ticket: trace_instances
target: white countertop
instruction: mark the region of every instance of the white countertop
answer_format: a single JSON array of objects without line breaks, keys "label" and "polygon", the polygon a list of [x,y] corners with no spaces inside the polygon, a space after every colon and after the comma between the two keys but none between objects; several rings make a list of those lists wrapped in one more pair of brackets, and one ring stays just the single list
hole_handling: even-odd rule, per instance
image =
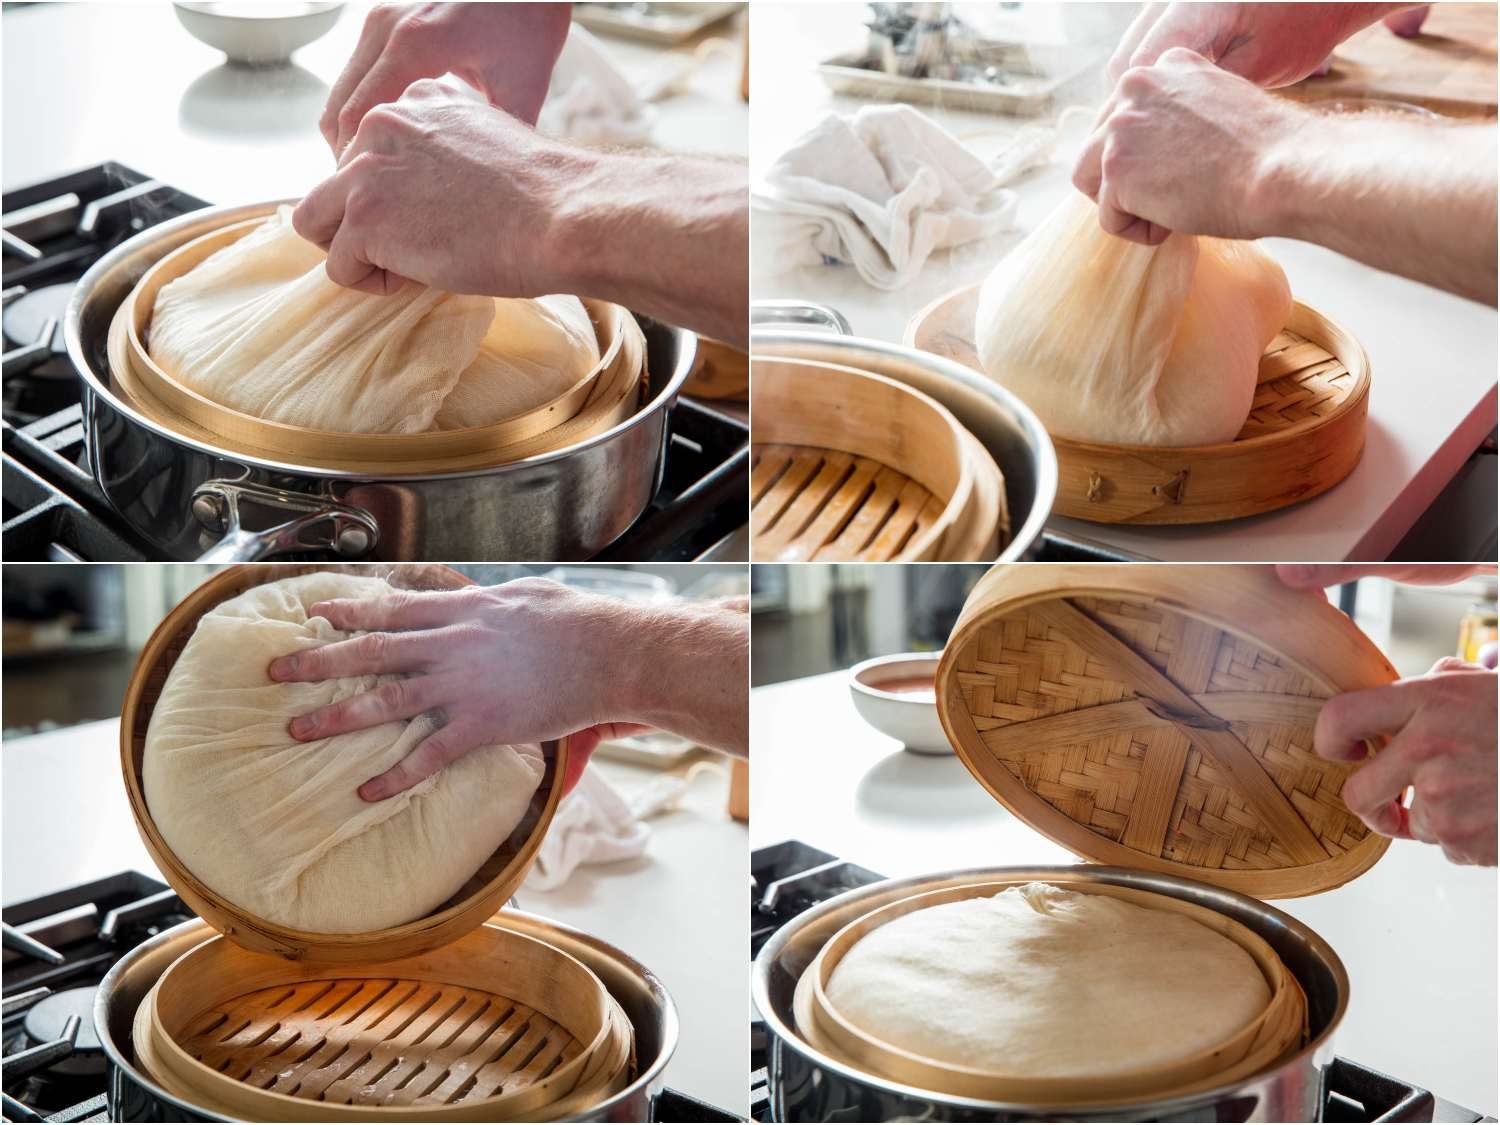
[{"label": "white countertop", "polygon": [[[328,90],[353,50],[368,4],[349,3],[330,33],[296,53],[293,66],[264,70],[227,67],[222,54],[191,37],[178,22],[168,2],[39,4],[4,11],[3,184],[7,190],[112,159],[220,205],[299,197],[333,170],[333,158],[316,127]],[[749,112],[738,96],[738,62],[715,56],[693,78],[687,93],[660,103],[652,141],[663,148],[744,155]],[[634,81],[669,73],[687,59],[654,46],[600,37],[617,66]],[[732,25],[720,25],[715,34],[737,35]]]},{"label": "white countertop", "polygon": [[[748,962],[746,830],[725,813],[727,780],[700,776],[678,810],[652,819],[652,837],[644,857],[616,864],[580,868],[561,888],[544,894],[522,888],[517,897],[522,908],[596,935],[626,951],[659,975],[678,1006],[682,1037],[664,1078],[673,1088],[741,1115],[748,1114],[749,1023],[746,978]],[[3,781],[3,865],[0,900],[7,904],[130,869],[160,878],[134,827],[118,764],[118,720],[105,720],[5,742],[0,758]],[[598,759],[592,765],[624,794],[659,776],[651,770]]]},{"label": "white countertop", "polygon": [[[1311,244],[1271,238],[1264,246],[1283,266],[1297,298],[1334,318],[1362,342],[1371,359],[1372,377],[1365,454],[1355,471],[1333,490],[1301,505],[1231,523],[1171,528],[1111,526],[1055,517],[1049,528],[1146,557],[1183,561],[1212,561],[1384,559],[1496,423],[1497,327],[1496,310],[1375,270]],[[1057,160],[1019,182],[1018,231],[935,255],[909,287],[889,293],[866,285],[851,267],[822,266],[775,273],[760,264],[752,273],[752,298],[806,299],[832,305],[846,315],[857,335],[898,341],[915,312],[958,287],[976,282],[1070,191],[1070,161]],[[830,112],[851,113],[861,103],[831,94],[814,68],[818,62],[860,41],[858,10],[853,4],[797,5],[760,3],[752,23],[752,85],[755,108],[751,129],[752,186],[791,143]],[[984,157],[999,151],[1018,119],[918,106]]]},{"label": "white countertop", "polygon": [[[1452,867],[1433,847],[1398,840],[1370,872],[1343,888],[1319,896],[1275,903],[1279,908],[1305,922],[1331,943],[1347,966],[1353,991],[1348,1015],[1335,1040],[1338,1053],[1493,1117],[1500,1106],[1496,1085],[1496,870]],[[853,708],[843,671],[758,688],[751,692],[753,849],[794,838],[892,878],[973,866],[1073,863],[1074,856],[1010,815],[982,789],[956,758],[912,755],[864,723]]]}]

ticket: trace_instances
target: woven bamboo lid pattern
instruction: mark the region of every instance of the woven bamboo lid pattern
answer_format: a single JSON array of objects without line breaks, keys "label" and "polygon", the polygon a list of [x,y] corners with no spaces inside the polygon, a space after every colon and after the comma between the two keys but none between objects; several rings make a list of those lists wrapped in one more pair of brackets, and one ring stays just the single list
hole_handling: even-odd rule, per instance
[{"label": "woven bamboo lid pattern", "polygon": [[1296,897],[1337,887],[1368,869],[1389,845],[1346,808],[1339,795],[1352,766],[1318,757],[1311,748],[1316,714],[1331,694],[1389,683],[1397,673],[1356,626],[1315,592],[1290,590],[1269,567],[1089,565],[994,567],[970,594],[937,673],[939,713],[954,749],[977,779],[1016,816],[1086,859],[1201,879],[1261,898]]},{"label": "woven bamboo lid pattern", "polygon": [[[292,928],[248,913],[199,880],[173,852],[157,828],[145,798],[142,765],[152,711],[171,670],[204,613],[255,586],[321,570],[370,575],[388,575],[390,567],[375,565],[248,564],[222,569],[197,587],[163,619],[142,649],[127,687],[121,718],[121,762],[127,796],[142,842],[169,884],[196,913],[238,945],[256,951],[322,963],[364,963],[421,953],[451,942],[483,924],[506,901],[525,878],[561,798],[560,779],[566,775],[568,739],[542,744],[546,770],[527,812],[512,834],[450,900],[422,918],[373,932],[326,934]],[[427,588],[455,588],[473,581],[443,565],[406,568],[405,574],[419,572],[418,581]]]}]

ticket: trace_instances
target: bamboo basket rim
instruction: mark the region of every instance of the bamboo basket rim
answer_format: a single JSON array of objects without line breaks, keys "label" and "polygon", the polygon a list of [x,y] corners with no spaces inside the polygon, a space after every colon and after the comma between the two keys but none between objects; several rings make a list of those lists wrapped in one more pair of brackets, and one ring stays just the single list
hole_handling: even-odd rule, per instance
[{"label": "bamboo basket rim", "polygon": [[[627,1086],[634,1068],[634,1029],[621,1006],[586,965],[577,964],[597,985],[602,1012],[597,1051],[576,1055],[576,1083],[548,1102],[545,1097],[566,1081],[558,1082],[560,1067],[544,1079],[514,1091],[454,1104],[410,1104],[403,1106],[333,1103],[271,1092],[240,1080],[227,1079],[187,1053],[164,1033],[170,1052],[160,1053],[156,1032],[161,1028],[157,1007],[163,975],[141,1000],[130,1034],[138,1065],[168,1092],[231,1119],[278,1121],[497,1121],[502,1113],[508,1121],[561,1121],[594,1106]],[[364,966],[304,966],[279,961],[291,971],[314,968],[313,980],[345,980],[363,968],[374,978],[395,977],[401,980],[401,963]],[[573,963],[577,959],[554,945],[493,921],[480,928],[526,939]],[[245,1107],[223,1102],[225,1091],[244,1095],[259,1107],[269,1105],[269,1116],[258,1113],[246,1119]],[[216,939],[209,937],[168,966],[169,971]],[[433,975],[428,983],[445,984],[442,975]],[[483,992],[501,996],[487,985]],[[318,1107],[329,1107],[330,1113],[318,1113]]]},{"label": "bamboo basket rim", "polygon": [[[1038,604],[1096,598],[1143,602],[1201,623],[1273,655],[1277,661],[1328,693],[1319,702],[1340,692],[1384,685],[1398,678],[1395,670],[1361,630],[1317,592],[1286,588],[1266,567],[1202,565],[1172,566],[1170,576],[1127,564],[1054,564],[1048,573],[1065,575],[1057,584],[1028,576],[1029,568],[997,564],[977,583],[945,645],[935,677],[939,719],[960,760],[986,791],[1019,819],[1084,860],[1160,872],[1225,887],[1261,898],[1299,897],[1336,888],[1366,872],[1382,857],[1392,841],[1370,830],[1344,853],[1293,866],[1242,869],[1199,866],[1146,852],[1098,834],[1041,798],[1007,770],[1007,782],[992,781],[985,757],[989,754],[972,720],[958,680],[958,661],[984,630]],[[1281,612],[1258,615],[1252,628],[1234,615],[1251,613],[1250,604],[1265,596],[1280,604]],[[1316,631],[1305,626],[1308,615],[1320,620]],[[1007,578],[1016,582],[1009,595],[1004,592]],[[1114,637],[1123,648],[1134,647]]]},{"label": "bamboo basket rim", "polygon": [[338,458],[388,463],[488,453],[534,437],[574,417],[590,398],[595,382],[616,362],[622,345],[624,310],[618,306],[582,298],[600,344],[600,358],[582,378],[553,398],[482,426],[408,434],[363,433],[319,430],[256,417],[216,401],[180,382],[155,362],[145,344],[156,296],[164,285],[190,272],[217,251],[235,243],[266,223],[266,215],[231,223],[190,240],[153,263],[127,295],[114,316],[124,324],[125,348],[134,375],[152,400],[173,414],[222,439],[246,431],[271,439],[246,443],[273,454],[303,456],[309,444]]},{"label": "bamboo basket rim", "polygon": [[[222,1074],[188,1052],[161,1018],[160,999],[177,976],[201,975],[224,967],[194,965],[219,951],[234,957],[236,946],[223,936],[211,937],[181,955],[152,986],[137,1012],[131,1033],[138,1059],[151,1076],[172,1092],[236,1119],[251,1109],[250,1120],[472,1120],[558,1120],[608,1098],[628,1081],[633,1064],[633,1028],[620,1005],[589,967],[548,941],[488,922],[465,938],[487,935],[493,948],[515,945],[539,952],[576,979],[575,990],[597,1006],[590,1019],[599,1024],[590,1044],[539,1081],[486,1097],[456,1102],[395,1104],[337,1103],[273,1091]],[[285,961],[266,954],[248,953],[266,963],[260,967],[272,975],[282,967],[286,988],[323,980],[348,981],[362,976],[426,982],[433,985],[472,988],[517,1004],[509,991],[514,982],[454,985],[454,975],[486,976],[487,964],[464,969],[469,952],[449,946],[440,951],[453,959],[446,972],[428,964],[431,954],[360,965],[315,965]],[[255,993],[283,987],[258,980],[248,989],[237,978],[226,980],[221,996],[202,1003],[196,990],[190,988],[193,1013],[179,1022],[188,1027],[211,1009]],[[555,1013],[527,1004],[539,1017],[557,1023]],[[556,983],[550,976],[544,989]]]},{"label": "bamboo basket rim", "polygon": [[[822,945],[797,986],[808,993],[801,1006],[825,1042],[848,1059],[899,1080],[926,1087],[936,1078],[943,1092],[998,1101],[1058,1105],[1093,1104],[1180,1091],[1203,1084],[1217,1085],[1221,1073],[1259,1056],[1253,1051],[1269,1021],[1284,1018],[1285,1005],[1301,1003],[1300,988],[1270,944],[1239,921],[1202,905],[1153,891],[1095,881],[1080,873],[1046,882],[1069,890],[1119,899],[1150,909],[1184,915],[1233,942],[1250,956],[1271,994],[1264,1009],[1225,1039],[1182,1060],[1113,1074],[1058,1077],[1026,1077],[950,1063],[894,1044],[843,1016],[826,994],[826,985],[842,959],[864,936],[897,918],[938,905],[995,895],[1034,880],[988,881],[928,890],[886,903],[846,923]],[[1236,1050],[1241,1053],[1219,1070],[1203,1069]],[[1278,1043],[1278,1057],[1292,1044]]]},{"label": "bamboo basket rim", "polygon": [[305,451],[286,453],[258,446],[254,442],[212,431],[169,410],[137,382],[137,368],[127,343],[125,319],[117,316],[111,323],[107,343],[114,389],[152,421],[186,438],[260,460],[295,457],[298,464],[335,472],[388,475],[404,478],[434,473],[477,472],[563,451],[575,444],[588,441],[636,418],[646,372],[644,335],[632,317],[622,312],[619,352],[612,363],[590,387],[589,398],[575,415],[551,427],[506,445],[464,456],[431,457],[388,461],[351,460]]},{"label": "bamboo basket rim", "polygon": [[[972,453],[964,441],[967,432],[945,406],[919,390],[881,374],[830,361],[781,356],[752,354],[750,359],[751,381],[752,449],[807,445],[764,436],[766,430],[756,433],[756,390],[770,386],[768,380],[792,380],[788,372],[767,373],[767,365],[810,368],[820,373],[817,379],[841,381],[848,386],[861,379],[885,388],[898,401],[918,404],[910,409],[924,410],[953,438],[950,456],[956,464],[956,482],[949,496],[943,496],[930,483],[869,454],[827,446],[816,446],[872,460],[918,483],[943,504],[942,512],[929,527],[914,534],[893,561],[927,560],[947,553],[947,539],[962,522],[967,509],[975,503],[977,476]],[[777,425],[761,408],[760,415],[767,429]]]},{"label": "bamboo basket rim", "polygon": [[[1211,456],[1275,447],[1298,439],[1310,429],[1332,424],[1359,406],[1368,396],[1371,380],[1371,369],[1368,355],[1362,343],[1338,322],[1321,311],[1294,298],[1291,312],[1282,328],[1304,336],[1319,322],[1328,329],[1333,342],[1349,353],[1323,345],[1354,376],[1354,384],[1327,415],[1244,439],[1237,437],[1226,442],[1179,446],[1092,442],[1049,434],[1056,446],[1084,452],[1145,457],[1160,457],[1164,455]],[[978,292],[983,282],[959,287],[937,298],[917,312],[907,324],[902,340],[907,346],[922,349],[917,338],[928,319],[953,301]]]},{"label": "bamboo basket rim", "polygon": [[[174,891],[213,928],[251,951],[328,964],[361,963],[387,956],[404,956],[435,949],[486,923],[526,876],[560,802],[569,753],[569,736],[541,745],[545,771],[526,814],[510,836],[452,898],[419,919],[363,933],[322,933],[302,930],[261,918],[231,902],[197,878],[160,835],[146,801],[141,771],[146,728],[156,701],[145,702],[147,679],[164,660],[163,683],[181,651],[169,651],[181,635],[191,636],[201,616],[256,585],[323,571],[362,574],[389,574],[391,567],[381,564],[259,564],[236,564],[209,576],[169,611],[152,632],[139,653],[126,689],[120,722],[121,767],[132,816],[145,847]],[[440,566],[430,574],[448,572],[457,581],[450,589],[475,584],[460,573]],[[509,853],[504,863],[479,886],[470,887],[486,868]]]}]

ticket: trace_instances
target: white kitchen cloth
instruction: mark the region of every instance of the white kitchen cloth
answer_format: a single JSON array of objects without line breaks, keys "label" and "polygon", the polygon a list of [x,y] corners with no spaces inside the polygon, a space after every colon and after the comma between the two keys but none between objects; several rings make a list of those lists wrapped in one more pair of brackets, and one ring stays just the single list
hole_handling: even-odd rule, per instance
[{"label": "white kitchen cloth", "polygon": [[997,158],[988,164],[938,124],[909,105],[866,106],[851,115],[830,115],[783,153],[751,197],[757,225],[755,252],[771,272],[824,263],[851,263],[869,285],[897,290],[913,279],[934,251],[988,237],[1013,227],[1018,196],[1004,185],[1049,156],[1054,133],[1046,127],[1023,128]]},{"label": "white kitchen cloth", "polygon": [[647,104],[631,82],[612,62],[603,44],[586,29],[575,23],[570,26],[569,34],[552,75],[548,95],[539,114],[538,129],[545,134],[591,145],[639,145],[647,143],[656,118],[655,110]]},{"label": "white kitchen cloth", "polygon": [[622,797],[606,782],[597,769],[586,769],[577,785],[560,803],[538,851],[536,860],[525,882],[528,889],[548,891],[563,885],[580,864],[607,863],[632,858],[644,853],[650,831]]},{"label": "white kitchen cloth", "polygon": [[563,885],[580,865],[616,862],[643,854],[651,833],[644,820],[678,807],[695,779],[702,773],[725,775],[725,770],[711,762],[697,762],[682,775],[664,774],[625,798],[609,785],[598,769],[586,769],[576,787],[561,802],[539,848],[537,858],[524,884],[529,890],[547,892]]}]

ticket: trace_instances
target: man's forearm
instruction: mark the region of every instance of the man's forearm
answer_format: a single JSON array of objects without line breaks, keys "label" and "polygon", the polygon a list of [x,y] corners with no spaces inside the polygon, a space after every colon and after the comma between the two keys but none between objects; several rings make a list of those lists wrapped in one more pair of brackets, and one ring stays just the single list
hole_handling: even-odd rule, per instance
[{"label": "man's forearm", "polygon": [[673,604],[659,607],[632,606],[617,619],[604,642],[613,649],[609,662],[615,669],[611,720],[638,723],[673,733],[715,750],[742,757],[748,754],[749,615],[743,598],[729,601]]},{"label": "man's forearm", "polygon": [[601,153],[570,183],[555,239],[568,291],[610,301],[741,347],[748,342],[748,178],[744,163],[714,157],[629,153]]},{"label": "man's forearm", "polygon": [[1314,242],[1379,268],[1493,305],[1496,301],[1496,136],[1494,125],[1440,127],[1381,119],[1319,118],[1269,159],[1263,185],[1256,193],[1265,215],[1255,225],[1261,232]]}]

